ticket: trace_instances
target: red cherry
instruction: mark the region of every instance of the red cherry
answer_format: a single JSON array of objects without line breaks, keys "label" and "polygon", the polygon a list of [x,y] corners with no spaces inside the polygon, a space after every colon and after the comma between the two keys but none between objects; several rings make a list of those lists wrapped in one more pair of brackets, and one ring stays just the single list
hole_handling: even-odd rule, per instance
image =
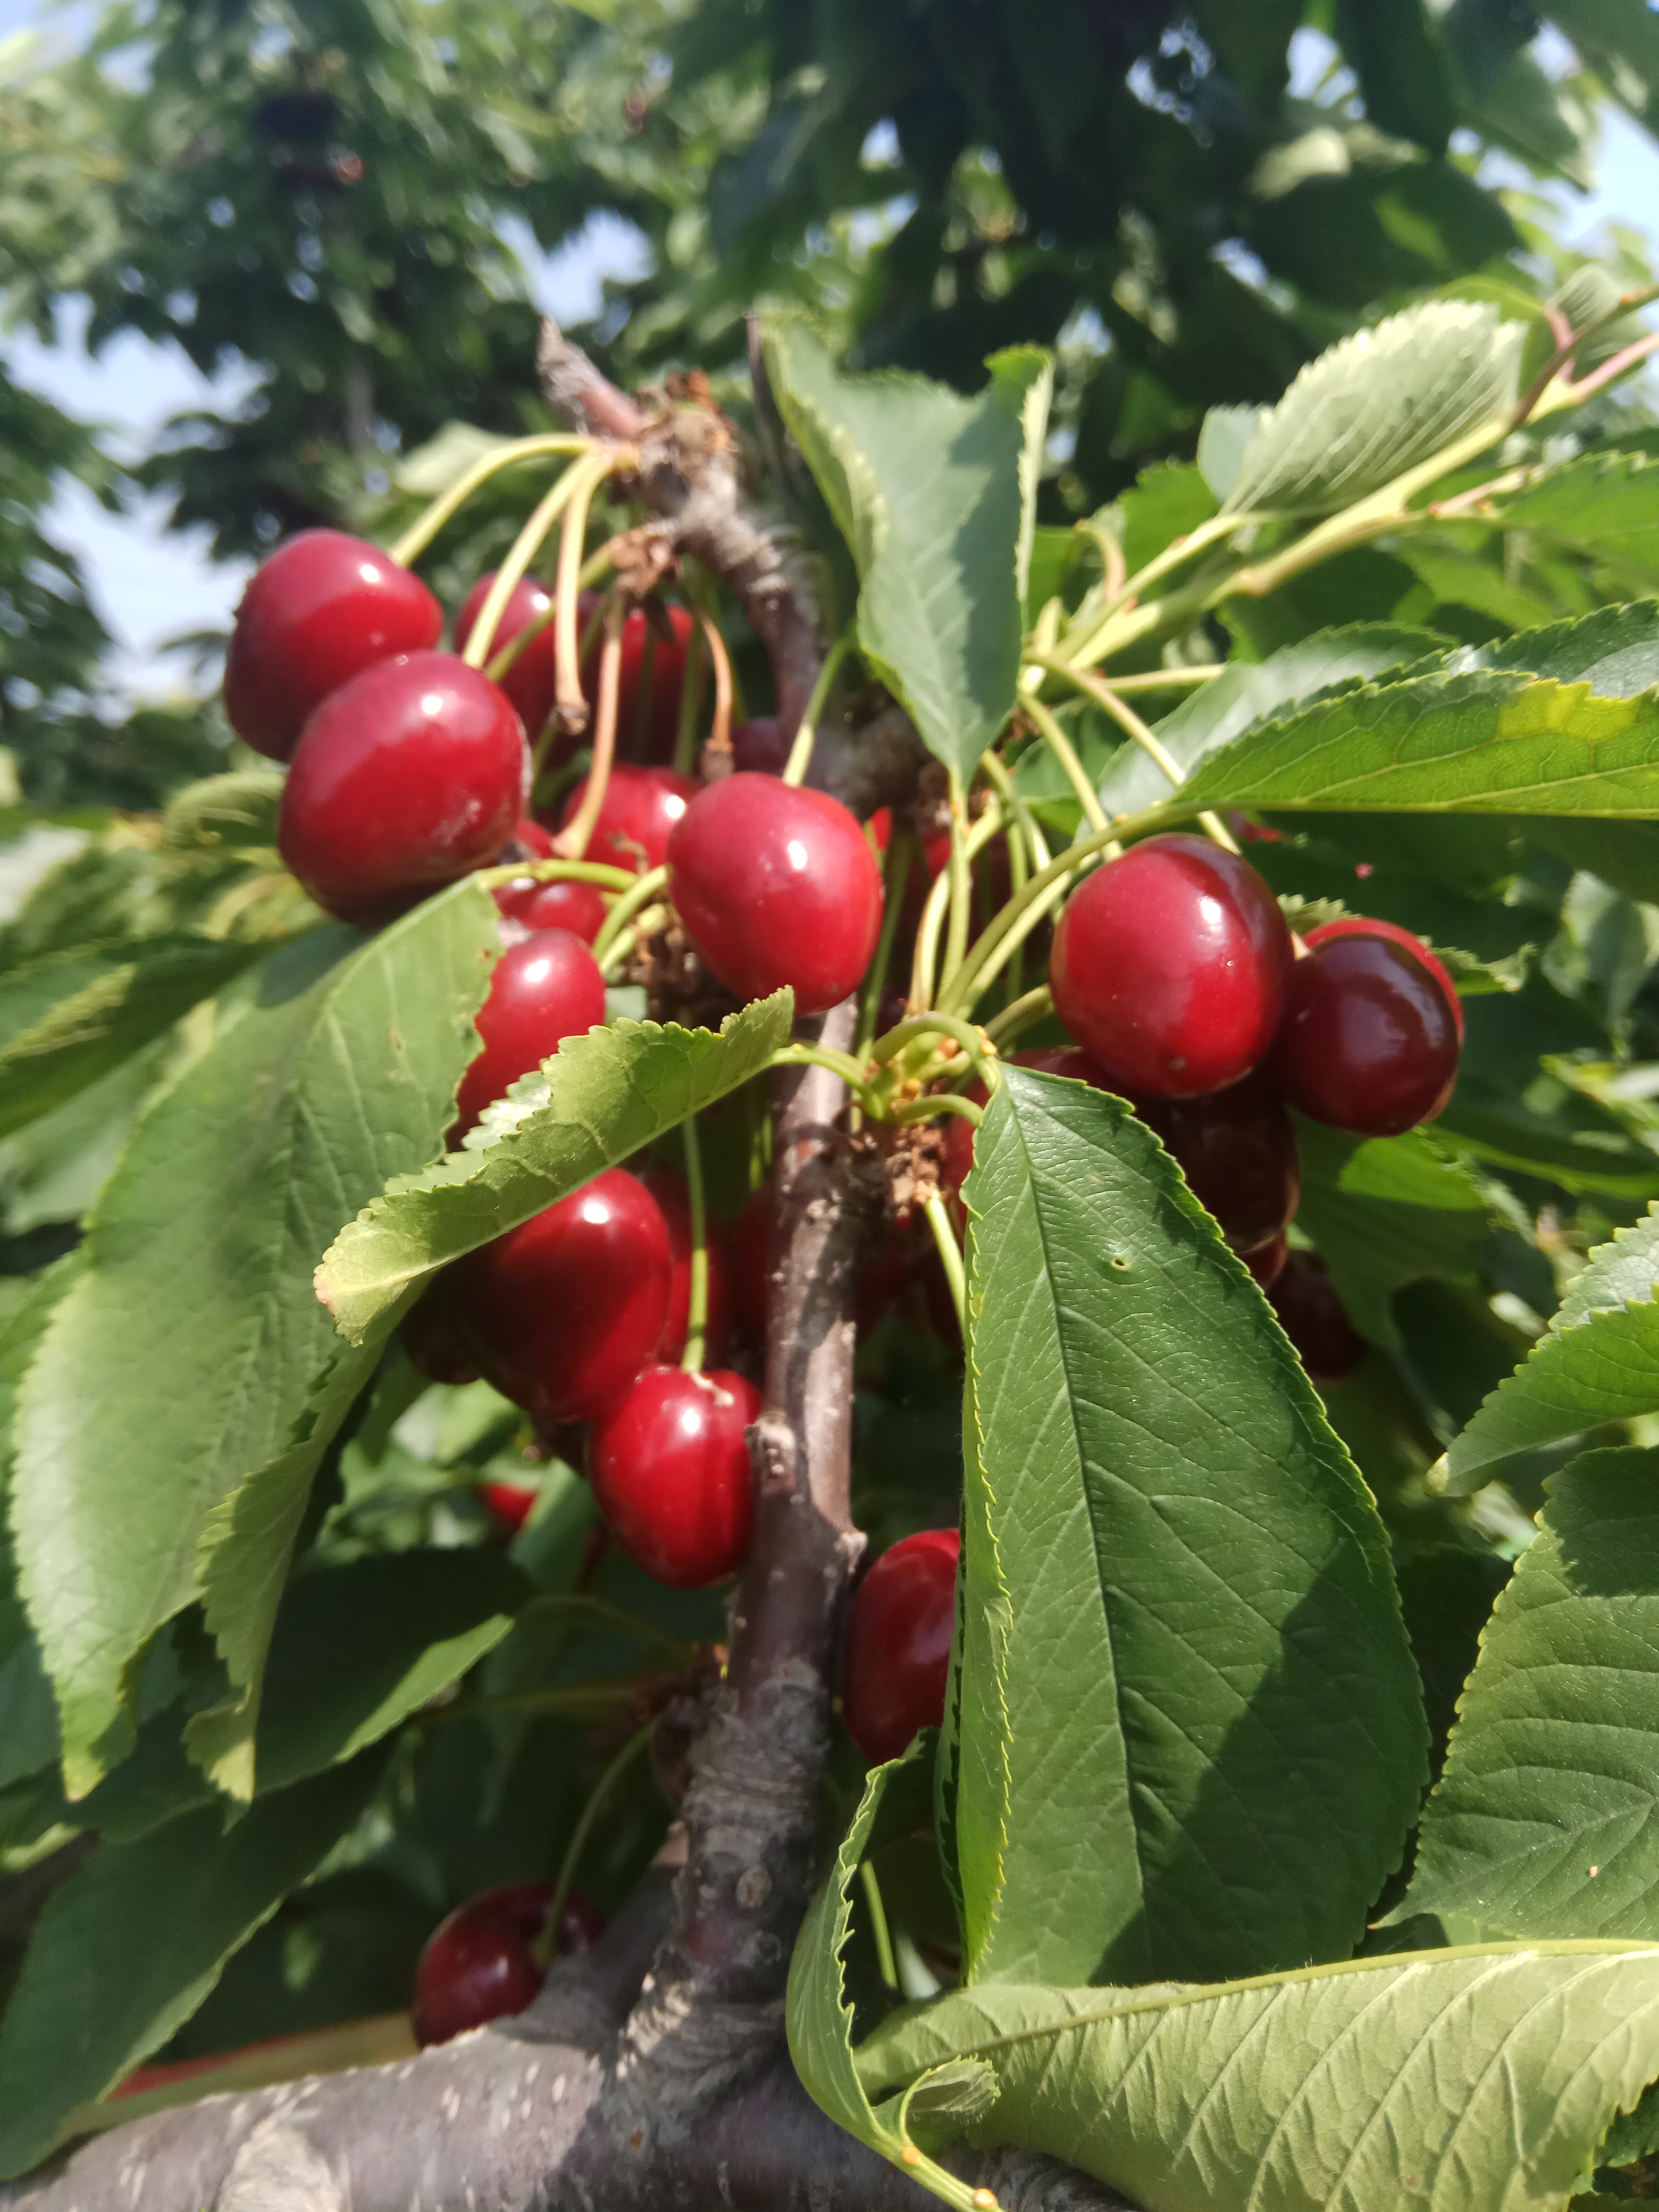
[{"label": "red cherry", "polygon": [[1144,1100],[1133,1103],[1179,1164],[1194,1194],[1212,1214],[1235,1250],[1246,1254],[1279,1237],[1295,1212],[1300,1189],[1299,1159],[1291,1117],[1264,1076],[1257,1074],[1208,1097],[1188,1100]]},{"label": "red cherry", "polygon": [[1358,935],[1385,939],[1398,945],[1413,955],[1440,984],[1451,1005],[1461,1046],[1465,1034],[1465,1018],[1461,1000],[1450,973],[1424,940],[1401,926],[1369,917],[1348,916],[1317,927],[1304,933],[1304,943],[1311,950],[1341,937]]},{"label": "red cherry", "polygon": [[434,647],[442,629],[442,609],[422,581],[375,546],[338,531],[319,529],[297,535],[265,561],[250,580],[238,609],[226,662],[223,699],[230,725],[245,742],[274,760],[289,758],[309,714],[329,693],[373,665],[392,656]]},{"label": "red cherry", "polygon": [[[518,712],[528,736],[533,741],[539,734],[553,706],[556,678],[554,626],[550,620],[500,679],[501,686]],[[492,635],[489,656],[491,659],[554,604],[553,595],[536,580],[525,576],[514,586]],[[480,577],[465,600],[456,623],[455,638],[458,651],[465,647],[497,574],[493,570]]]},{"label": "red cherry", "polygon": [[747,1552],[752,1510],[750,1459],[744,1431],[760,1413],[760,1394],[746,1378],[729,1370],[696,1373],[659,1365],[647,1370],[610,1411],[594,1421],[589,1433],[589,1465],[596,1500],[618,1544],[645,1572],[672,1587],[696,1589],[725,1579],[739,1571]]},{"label": "red cherry", "polygon": [[502,1481],[489,1481],[478,1485],[478,1495],[497,1528],[508,1538],[516,1535],[528,1520],[540,1496],[538,1486]]},{"label": "red cherry", "polygon": [[[584,857],[592,861],[641,872],[661,865],[666,857],[671,836],[700,789],[696,781],[669,769],[618,763],[612,767],[597,822]],[[564,800],[559,826],[566,827],[577,813],[588,785],[584,776]]]},{"label": "red cherry", "polygon": [[[520,1882],[483,1893],[451,1911],[429,1937],[417,1964],[411,2010],[415,2036],[422,2047],[440,2044],[495,2019],[520,2013],[535,1999],[544,1976],[532,1949],[546,1924],[554,1892],[549,1884]],[[604,1922],[591,1901],[572,1892],[561,1915],[559,1954],[574,1955],[591,1948]]]},{"label": "red cherry", "polygon": [[[653,1164],[642,1169],[639,1178],[656,1200],[667,1224],[672,1256],[672,1271],[668,1311],[657,1350],[657,1358],[665,1364],[678,1364],[685,1349],[690,1314],[692,1237],[690,1198],[684,1176],[669,1166]],[[724,1231],[718,1221],[705,1214],[708,1270],[705,1325],[705,1361],[717,1364],[723,1356],[730,1330],[731,1293],[730,1272]]]},{"label": "red cherry", "polygon": [[1272,1240],[1242,1255],[1245,1265],[1259,1285],[1265,1291],[1270,1291],[1283,1273],[1288,1256],[1288,1239],[1282,1233]]},{"label": "red cherry", "polygon": [[791,787],[769,776],[738,773],[699,792],[669,841],[670,890],[678,914],[716,977],[740,996],[754,1000],[787,984],[794,989],[797,1013],[824,1012],[852,991],[869,963],[880,928],[884,896],[879,868],[860,823],[842,804],[823,793]]},{"label": "red cherry", "polygon": [[1285,1018],[1273,1054],[1273,1074],[1288,1103],[1316,1120],[1364,1136],[1397,1135],[1440,1112],[1456,1080],[1460,1044],[1455,1000],[1416,953],[1390,939],[1372,934],[1346,934],[1327,940],[1297,963],[1289,983]]},{"label": "red cherry", "polygon": [[514,1080],[540,1066],[565,1037],[583,1034],[605,1021],[605,988],[603,975],[586,944],[564,929],[538,929],[506,949],[493,970],[487,996],[475,1019],[483,1045],[462,1077],[457,1101],[456,1137],[473,1127],[491,1101],[501,1097]]},{"label": "red cherry", "polygon": [[1364,1353],[1364,1343],[1353,1329],[1340,1299],[1322,1261],[1314,1255],[1299,1251],[1290,1255],[1267,1294],[1287,1337],[1300,1357],[1310,1380],[1322,1389],[1340,1383],[1353,1370]]},{"label": "red cherry", "polygon": [[1246,1075],[1267,1051],[1279,1024],[1293,957],[1290,933],[1268,886],[1244,860],[1197,836],[1173,833],[1146,841],[1086,878],[1067,902],[1055,932],[1048,969],[1056,1010],[1066,1026],[1116,1083],[1156,1097],[1192,1097],[1223,1089]]},{"label": "red cherry", "polygon": [[943,1719],[955,1609],[955,1589],[960,1545],[956,1530],[924,1530],[894,1545],[873,1564],[858,1589],[848,1626],[842,1692],[845,1719],[853,1741],[867,1761],[876,1765],[899,1756],[922,1727],[939,1725]]},{"label": "red cherry", "polygon": [[543,825],[529,816],[523,816],[516,824],[512,836],[497,857],[498,864],[506,864],[522,858],[546,859],[552,857],[554,849],[551,835]]},{"label": "red cherry", "polygon": [[380,661],[330,694],[307,720],[295,753],[281,804],[278,841],[284,861],[317,902],[343,919],[382,915],[471,871],[498,851],[519,817],[526,793],[529,761],[519,719],[501,692],[452,654],[421,651]]},{"label": "red cherry", "polygon": [[622,1170],[612,1170],[459,1261],[446,1273],[446,1309],[484,1376],[545,1427],[593,1417],[620,1395],[653,1357],[668,1309],[672,1269],[670,1236],[659,1207],[641,1182]]},{"label": "red cherry", "polygon": [[764,1345],[770,1291],[769,1275],[773,1188],[769,1179],[753,1193],[738,1217],[732,1236],[732,1268],[733,1300],[739,1324],[746,1336],[757,1345]]},{"label": "red cherry", "polygon": [[[668,605],[666,610],[672,641],[659,636],[645,611],[636,609],[623,618],[620,662],[617,740],[619,751],[664,764],[672,760],[676,744],[687,650],[695,622],[686,609]],[[597,707],[598,641],[581,666],[582,684],[590,707]],[[600,603],[598,593],[583,592],[578,601],[578,632],[584,635]],[[649,699],[644,696],[647,678],[647,645]]]},{"label": "red cherry", "polygon": [[591,945],[603,924],[607,911],[604,899],[594,884],[575,879],[538,880],[527,878],[496,886],[494,894],[500,913],[530,930],[562,929]]},{"label": "red cherry", "polygon": [[789,749],[783,738],[781,723],[775,716],[754,718],[731,729],[733,769],[738,771],[781,775],[787,763]]}]

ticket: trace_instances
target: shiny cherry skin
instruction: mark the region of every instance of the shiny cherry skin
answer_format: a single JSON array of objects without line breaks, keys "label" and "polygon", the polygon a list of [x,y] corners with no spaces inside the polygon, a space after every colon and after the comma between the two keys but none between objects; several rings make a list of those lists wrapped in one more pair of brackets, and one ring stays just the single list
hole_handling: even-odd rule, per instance
[{"label": "shiny cherry skin", "polygon": [[502,1481],[490,1481],[479,1484],[477,1494],[498,1531],[509,1539],[516,1535],[527,1522],[538,1500],[541,1492],[536,1486]]},{"label": "shiny cherry skin", "polygon": [[1349,915],[1315,927],[1305,933],[1304,943],[1310,951],[1345,936],[1369,936],[1383,939],[1400,945],[1414,957],[1442,987],[1453,1011],[1460,1046],[1465,1036],[1465,1018],[1461,1000],[1449,971],[1422,939],[1399,925],[1368,917]]},{"label": "shiny cherry skin", "polygon": [[[692,1230],[689,1194],[684,1176],[670,1166],[652,1164],[641,1170],[639,1178],[658,1203],[668,1228],[673,1263],[669,1308],[657,1351],[658,1360],[669,1366],[679,1361],[686,1347],[691,1286]],[[732,1295],[730,1263],[725,1231],[719,1221],[705,1214],[705,1235],[708,1267],[704,1348],[705,1364],[718,1365],[724,1358],[730,1334]]]},{"label": "shiny cherry skin", "polygon": [[590,945],[604,923],[607,909],[603,897],[594,884],[574,879],[538,880],[528,878],[496,886],[493,896],[502,915],[531,930],[562,929],[568,932]]},{"label": "shiny cherry skin", "polygon": [[461,1079],[457,1103],[456,1137],[474,1126],[491,1101],[501,1097],[514,1080],[539,1066],[568,1036],[581,1035],[605,1022],[605,988],[603,975],[587,945],[568,930],[538,928],[504,951],[492,972],[488,994],[476,1018],[482,1046]]},{"label": "shiny cherry skin", "polygon": [[842,1687],[844,1717],[854,1744],[872,1765],[899,1757],[921,1728],[942,1723],[955,1613],[955,1589],[961,1541],[955,1529],[922,1530],[895,1544],[874,1563],[859,1587],[849,1619]]},{"label": "shiny cherry skin", "polygon": [[670,891],[675,908],[708,967],[720,981],[744,1000],[763,997],[787,984],[794,990],[797,1014],[826,1012],[860,982],[875,948],[883,912],[883,879],[870,844],[854,816],[829,794],[789,787],[772,776],[739,772],[697,793],[669,841]]},{"label": "shiny cherry skin", "polygon": [[632,1175],[615,1168],[455,1263],[445,1273],[446,1310],[483,1376],[546,1428],[596,1415],[623,1393],[653,1357],[667,1314],[672,1279],[672,1249],[667,1225],[651,1193]]},{"label": "shiny cherry skin", "polygon": [[229,724],[243,741],[273,760],[289,759],[308,716],[326,696],[377,661],[435,647],[443,624],[440,605],[422,580],[371,544],[336,530],[319,529],[301,533],[278,549],[254,574],[238,608],[226,662],[223,699]]},{"label": "shiny cherry skin", "polygon": [[318,903],[343,920],[381,918],[477,867],[497,853],[520,817],[528,779],[528,755],[518,716],[501,692],[452,654],[424,651],[382,660],[330,694],[306,722],[280,802],[278,842],[285,863]]},{"label": "shiny cherry skin", "polygon": [[[694,780],[663,767],[639,767],[620,761],[612,766],[597,822],[584,857],[590,861],[641,872],[662,865],[666,857],[671,836],[701,788]],[[586,776],[576,784],[564,801],[560,817],[561,829],[574,818],[588,786]]]},{"label": "shiny cherry skin", "polygon": [[1140,1100],[1131,1102],[1181,1166],[1190,1189],[1216,1219],[1233,1249],[1245,1255],[1278,1238],[1295,1213],[1300,1190],[1299,1159],[1291,1119],[1270,1083],[1259,1073],[1218,1093],[1193,1100]]},{"label": "shiny cherry skin", "polygon": [[1372,934],[1346,934],[1323,942],[1295,964],[1271,1073],[1288,1103],[1314,1120],[1364,1136],[1395,1136],[1438,1114],[1446,1103],[1457,1077],[1460,1042],[1455,1000],[1416,953],[1391,939]]},{"label": "shiny cherry skin", "polygon": [[748,1379],[727,1369],[692,1374],[675,1366],[648,1368],[612,1408],[591,1425],[588,1443],[589,1471],[599,1510],[620,1547],[647,1574],[673,1588],[700,1589],[726,1579],[739,1571],[747,1554],[752,1516],[750,1465],[745,1432],[760,1412],[760,1394]]},{"label": "shiny cherry skin", "polygon": [[1358,1364],[1366,1346],[1354,1330],[1324,1265],[1312,1254],[1299,1251],[1289,1254],[1280,1272],[1268,1288],[1268,1296],[1285,1334],[1300,1357],[1310,1380],[1321,1388],[1329,1388],[1345,1380]]},{"label": "shiny cherry skin", "polygon": [[[545,1928],[553,1898],[551,1885],[519,1882],[483,1893],[451,1911],[428,1939],[417,1964],[411,2008],[413,2031],[422,2047],[442,2043],[492,2020],[521,2013],[538,1995],[546,1970],[535,1959],[534,1947]],[[570,1956],[591,1948],[604,1924],[591,1900],[572,1892],[562,1913],[557,1954]]]},{"label": "shiny cherry skin", "polygon": [[1248,1073],[1268,1051],[1279,1025],[1293,959],[1291,935],[1271,890],[1245,860],[1198,836],[1171,834],[1146,840],[1085,879],[1066,904],[1054,933],[1048,971],[1056,1011],[1066,1028],[1119,1086],[1159,1098],[1193,1097],[1224,1089]]},{"label": "shiny cherry skin", "polygon": [[783,738],[781,723],[776,716],[755,717],[732,727],[731,733],[733,768],[738,771],[781,775],[787,763],[788,748]]},{"label": "shiny cherry skin", "polygon": [[1288,1259],[1288,1239],[1282,1234],[1241,1255],[1247,1268],[1254,1279],[1263,1290],[1270,1291],[1283,1273]]},{"label": "shiny cherry skin", "polygon": [[[631,611],[623,619],[619,675],[617,742],[620,754],[661,764],[672,761],[675,750],[687,652],[695,622],[687,609],[670,604],[665,609],[672,638],[664,639],[642,609]],[[590,708],[596,707],[599,648],[597,639],[583,662],[580,678]],[[600,604],[599,594],[583,592],[578,601],[578,635],[584,635]]]},{"label": "shiny cherry skin", "polygon": [[[554,626],[550,619],[500,679],[501,687],[518,711],[528,738],[533,742],[543,729],[553,705],[556,678]],[[492,659],[524,630],[554,606],[553,595],[536,580],[525,576],[515,584],[493,634],[488,657]],[[455,634],[457,650],[465,648],[495,578],[494,570],[478,578],[458,615]]]}]

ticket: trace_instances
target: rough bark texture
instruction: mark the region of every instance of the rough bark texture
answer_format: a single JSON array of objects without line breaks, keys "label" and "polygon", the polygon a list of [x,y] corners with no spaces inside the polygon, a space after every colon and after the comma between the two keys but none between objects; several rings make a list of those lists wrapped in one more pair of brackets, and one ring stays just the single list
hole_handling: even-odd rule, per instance
[{"label": "rough bark texture", "polygon": [[[845,1131],[846,1086],[829,1070],[808,1066],[774,1076],[774,1254],[763,1411],[750,1435],[757,1493],[754,1540],[737,1600],[726,1679],[705,1698],[685,1806],[681,1869],[656,1869],[589,1954],[556,1965],[530,2011],[404,2063],[203,2100],[111,2131],[0,2193],[0,2212],[917,2212],[929,2201],[915,2183],[857,2142],[813,2106],[790,2064],[782,2027],[787,1966],[812,1885],[817,1789],[827,1748],[833,1663],[848,1590],[863,1543],[848,1514],[856,1273],[879,1202],[879,1169]],[[541,363],[549,398],[584,428],[646,449],[640,490],[674,537],[736,590],[773,652],[786,721],[799,714],[820,663],[813,605],[777,542],[749,513],[724,433],[684,431],[697,410],[647,416],[548,325]],[[1023,2152],[951,2161],[1009,2212],[1110,2212],[1118,2201],[1074,2171]],[[855,1027],[852,1000],[822,1018],[822,1042],[845,1049]],[[878,738],[869,749],[890,768],[904,745]]]}]

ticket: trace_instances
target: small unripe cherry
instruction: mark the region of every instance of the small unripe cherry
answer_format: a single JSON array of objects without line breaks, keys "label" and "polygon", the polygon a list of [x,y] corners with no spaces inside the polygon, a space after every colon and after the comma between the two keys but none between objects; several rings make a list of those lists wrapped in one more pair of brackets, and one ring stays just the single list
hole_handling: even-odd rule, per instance
[{"label": "small unripe cherry", "polygon": [[1455,997],[1414,951],[1393,939],[1372,933],[1344,933],[1322,942],[1296,963],[1272,1064],[1272,1073],[1287,1103],[1311,1118],[1361,1136],[1396,1136],[1440,1113],[1449,1096],[1458,1073],[1460,1035]]},{"label": "small unripe cherry", "polygon": [[[669,1306],[656,1356],[665,1365],[678,1363],[686,1347],[691,1291],[692,1228],[690,1199],[685,1176],[670,1166],[654,1164],[640,1170],[639,1178],[659,1204],[669,1231],[672,1263]],[[704,1351],[705,1365],[718,1365],[725,1355],[731,1324],[730,1267],[726,1234],[720,1224],[705,1214],[705,1249],[707,1260]]]},{"label": "small unripe cherry", "polygon": [[309,717],[296,747],[281,801],[278,841],[284,862],[318,902],[343,919],[362,921],[390,914],[487,862],[512,834],[526,799],[529,759],[518,716],[501,692],[453,654],[422,651],[380,660],[331,693]]},{"label": "small unripe cherry", "polygon": [[[553,1887],[544,1883],[515,1883],[483,1893],[451,1911],[429,1937],[417,1964],[410,2013],[416,2041],[424,2047],[440,2044],[494,2020],[522,2013],[538,1994],[545,1972],[533,1954],[552,1905]],[[557,1954],[574,1955],[591,1948],[605,1923],[591,1900],[572,1892],[561,1915]]]},{"label": "small unripe cherry", "polygon": [[923,1530],[895,1544],[878,1559],[859,1586],[849,1620],[842,1686],[843,1716],[854,1745],[872,1765],[898,1757],[921,1728],[942,1723],[955,1615],[955,1589],[961,1542],[955,1529]]},{"label": "small unripe cherry", "polygon": [[[500,678],[501,687],[518,711],[528,738],[533,742],[541,731],[552,708],[556,682],[555,629],[550,620]],[[515,584],[493,634],[488,658],[492,659],[526,629],[554,605],[553,595],[534,578],[523,577]],[[458,651],[465,648],[497,574],[493,570],[480,577],[468,595],[457,618],[455,636]]]},{"label": "small unripe cherry", "polygon": [[[670,838],[700,787],[694,780],[665,767],[640,767],[621,761],[612,765],[597,821],[584,855],[586,860],[641,873],[661,865],[666,857]],[[578,812],[587,789],[587,778],[582,777],[566,798],[560,814],[560,828],[567,828]]]},{"label": "small unripe cherry", "polygon": [[787,985],[793,989],[798,1015],[827,1011],[855,988],[868,965],[879,933],[883,906],[881,872],[860,824],[845,807],[826,793],[787,786],[770,775],[738,773],[697,793],[669,841],[670,893],[679,918],[714,976],[739,996],[752,1000]]},{"label": "small unripe cherry", "polygon": [[312,710],[330,693],[366,668],[392,656],[432,647],[441,635],[443,611],[422,580],[370,543],[337,531],[318,528],[292,538],[262,563],[246,588],[234,620],[223,679],[226,716],[242,741],[274,760],[288,759]]},{"label": "small unripe cherry", "polygon": [[1322,1261],[1311,1253],[1291,1253],[1267,1293],[1286,1336],[1299,1356],[1310,1380],[1320,1388],[1329,1388],[1345,1380],[1359,1363],[1366,1346],[1354,1330],[1338,1293]]},{"label": "small unripe cherry", "polygon": [[620,1395],[653,1358],[668,1312],[672,1255],[667,1226],[651,1193],[626,1170],[613,1169],[453,1264],[442,1276],[446,1311],[484,1377],[547,1428],[597,1415]]},{"label": "small unripe cherry", "polygon": [[583,1035],[606,1020],[605,988],[603,975],[587,945],[568,930],[540,929],[506,948],[493,969],[486,998],[476,1018],[482,1046],[461,1079],[457,1103],[456,1138],[474,1126],[491,1102],[504,1096],[512,1083],[541,1066],[567,1036]]},{"label": "small unripe cherry", "polygon": [[1066,903],[1055,932],[1048,969],[1056,1011],[1067,1029],[1116,1085],[1158,1098],[1193,1097],[1224,1089],[1245,1076],[1267,1054],[1278,1028],[1293,960],[1291,937],[1276,901],[1262,878],[1242,859],[1197,836],[1174,833],[1146,840],[1086,878]]},{"label": "small unripe cherry", "polygon": [[659,1366],[646,1370],[626,1395],[592,1423],[589,1434],[589,1468],[597,1502],[618,1544],[645,1572],[673,1588],[702,1589],[737,1573],[747,1554],[752,1515],[752,1489],[746,1431],[760,1413],[760,1394],[746,1378],[731,1370],[691,1373],[677,1367]]}]

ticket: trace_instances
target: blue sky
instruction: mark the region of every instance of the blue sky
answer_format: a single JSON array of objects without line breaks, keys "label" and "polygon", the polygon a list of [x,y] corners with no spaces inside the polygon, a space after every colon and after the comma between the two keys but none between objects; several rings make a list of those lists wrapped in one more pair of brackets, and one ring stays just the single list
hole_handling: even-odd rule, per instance
[{"label": "blue sky", "polygon": [[[52,511],[52,527],[82,558],[99,606],[120,646],[117,675],[125,688],[154,696],[175,689],[187,676],[183,662],[162,648],[167,637],[225,623],[240,592],[246,569],[209,561],[200,542],[164,532],[164,509],[156,502],[124,518],[110,517],[76,486],[67,485]],[[242,387],[234,371],[210,384],[178,349],[124,336],[90,360],[80,343],[86,317],[81,304],[69,300],[60,316],[57,344],[45,346],[28,334],[13,333],[0,343],[14,377],[77,416],[105,424],[112,452],[136,455],[170,416],[186,409],[235,399]],[[1598,187],[1588,196],[1559,188],[1566,237],[1575,245],[1590,248],[1601,225],[1613,220],[1659,237],[1659,149],[1632,124],[1616,113],[1608,118],[1600,154]],[[556,257],[541,257],[526,234],[510,240],[531,269],[538,303],[561,319],[579,320],[597,307],[604,278],[638,274],[637,236],[615,221],[596,224]],[[39,27],[52,41],[75,40],[97,10],[90,5],[42,6],[40,0],[0,0],[0,37]],[[1298,78],[1318,75],[1318,45],[1304,33]]]}]

